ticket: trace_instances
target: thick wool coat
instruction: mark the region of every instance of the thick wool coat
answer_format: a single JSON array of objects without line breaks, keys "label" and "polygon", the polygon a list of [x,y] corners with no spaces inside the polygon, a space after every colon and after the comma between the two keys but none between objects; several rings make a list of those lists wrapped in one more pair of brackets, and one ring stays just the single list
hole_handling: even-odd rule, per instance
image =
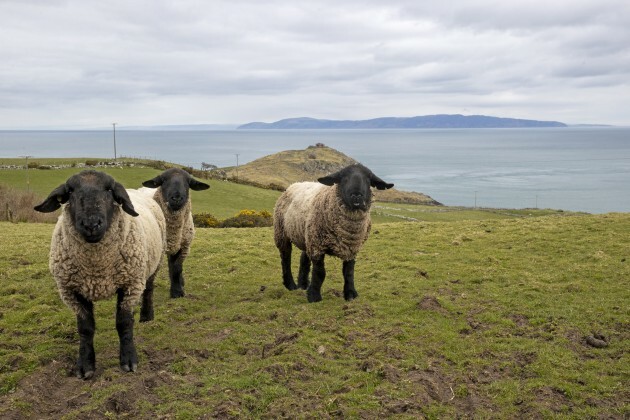
[{"label": "thick wool coat", "polygon": [[301,250],[306,252],[311,259],[320,257],[327,254],[336,256],[345,261],[353,260],[368,237],[371,226],[369,211],[352,211],[346,208],[339,196],[337,185],[328,186],[315,182],[301,182],[290,185],[277,201],[274,211],[274,237],[277,247],[288,240]]},{"label": "thick wool coat", "polygon": [[124,212],[119,206],[115,207],[112,222],[102,240],[94,244],[86,242],[76,230],[72,224],[67,205],[63,208],[52,235],[49,265],[50,270],[54,277],[61,297],[65,304],[78,314],[82,307],[77,300],[76,293],[91,301],[95,301],[111,297],[119,289],[124,290],[123,309],[131,310],[140,300],[148,278],[158,271],[165,247],[166,231],[166,223],[162,211],[152,198],[135,190],[126,190],[139,216],[133,217]]}]

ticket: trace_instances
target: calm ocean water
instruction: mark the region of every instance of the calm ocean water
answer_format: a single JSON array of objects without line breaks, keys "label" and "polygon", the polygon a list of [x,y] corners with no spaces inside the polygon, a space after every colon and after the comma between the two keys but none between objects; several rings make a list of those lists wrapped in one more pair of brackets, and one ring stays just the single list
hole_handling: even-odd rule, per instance
[{"label": "calm ocean water", "polygon": [[[422,192],[447,205],[479,206],[509,208],[539,207],[600,213],[616,211],[630,212],[630,128],[579,128],[497,129],[375,130],[242,130],[216,131],[152,131],[116,130],[117,156],[144,157],[175,162],[199,168],[202,162],[223,166],[231,166],[245,163],[266,155],[289,149],[302,149],[321,142],[359,160],[388,182],[394,182],[399,189]],[[0,158],[30,155],[36,157],[114,157],[112,131],[0,131]]]}]

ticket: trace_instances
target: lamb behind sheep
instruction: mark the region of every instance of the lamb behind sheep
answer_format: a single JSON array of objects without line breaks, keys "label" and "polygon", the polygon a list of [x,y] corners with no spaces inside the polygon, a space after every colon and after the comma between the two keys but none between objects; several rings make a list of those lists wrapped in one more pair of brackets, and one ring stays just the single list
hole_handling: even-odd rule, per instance
[{"label": "lamb behind sheep", "polygon": [[[277,201],[274,211],[274,241],[280,252],[284,286],[291,291],[298,288],[307,289],[308,302],[321,302],[321,287],[326,275],[324,261],[325,255],[333,255],[343,260],[344,298],[348,301],[358,297],[354,284],[355,257],[367,238],[371,227],[370,210],[372,195],[370,187],[375,187],[382,190],[392,188],[393,184],[386,183],[361,164],[354,164],[333,174],[318,179],[319,183],[313,182],[301,182],[290,185]],[[302,250],[297,285],[294,281],[291,271],[292,244]],[[313,267],[310,285],[308,278],[312,261]]]},{"label": "lamb behind sheep", "polygon": [[189,189],[199,191],[208,189],[209,185],[196,180],[184,170],[177,168],[171,168],[154,178],[142,183],[147,188],[157,188],[153,197],[161,208],[166,219],[167,233],[167,245],[166,252],[168,257],[169,273],[171,286],[170,291],[171,298],[184,297],[184,288],[183,265],[184,260],[189,253],[191,244],[194,237],[194,226],[192,216]]},{"label": "lamb behind sheep", "polygon": [[51,193],[35,210],[42,212],[51,212],[64,205],[52,235],[49,268],[54,277],[62,300],[75,312],[80,340],[79,356],[76,367],[76,377],[87,379],[93,377],[95,370],[95,355],[93,341],[95,326],[93,302],[117,294],[116,325],[120,341],[120,366],[125,371],[137,370],[138,359],[133,339],[133,308],[142,299],[140,322],[153,320],[153,282],[160,265],[165,246],[165,220],[161,210],[151,197],[134,190],[126,190],[110,176],[101,172],[86,170],[71,177]]}]

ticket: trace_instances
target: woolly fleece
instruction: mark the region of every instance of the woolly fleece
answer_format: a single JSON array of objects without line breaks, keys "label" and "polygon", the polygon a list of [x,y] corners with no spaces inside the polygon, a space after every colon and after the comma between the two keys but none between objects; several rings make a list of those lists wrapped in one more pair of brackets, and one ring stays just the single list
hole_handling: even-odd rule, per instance
[{"label": "woolly fleece", "polygon": [[274,241],[279,248],[287,239],[313,259],[327,254],[336,256],[345,261],[353,260],[368,237],[371,226],[369,211],[349,211],[342,202],[338,194],[337,185],[328,186],[315,182],[302,182],[292,184],[279,198],[274,209]]},{"label": "woolly fleece", "polygon": [[148,278],[158,270],[165,246],[166,222],[161,210],[152,198],[135,190],[126,190],[139,217],[132,217],[117,206],[110,226],[102,240],[93,244],[85,242],[72,224],[69,214],[68,206],[64,205],[52,236],[49,265],[50,270],[54,277],[62,300],[77,314],[82,310],[75,296],[76,292],[92,302],[111,297],[120,288],[126,292],[121,308],[131,310],[140,300]]}]

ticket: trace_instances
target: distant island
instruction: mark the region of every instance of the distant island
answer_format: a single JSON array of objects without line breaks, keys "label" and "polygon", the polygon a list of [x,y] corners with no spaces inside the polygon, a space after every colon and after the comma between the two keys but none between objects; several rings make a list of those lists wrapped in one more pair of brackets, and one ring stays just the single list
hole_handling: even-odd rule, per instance
[{"label": "distant island", "polygon": [[478,115],[467,116],[463,115],[442,115],[434,115],[410,117],[385,117],[366,120],[329,120],[304,117],[284,119],[271,123],[253,122],[236,127],[240,129],[403,129],[458,128],[529,128],[552,127],[567,127],[565,123],[554,121],[543,121],[507,118]]}]

